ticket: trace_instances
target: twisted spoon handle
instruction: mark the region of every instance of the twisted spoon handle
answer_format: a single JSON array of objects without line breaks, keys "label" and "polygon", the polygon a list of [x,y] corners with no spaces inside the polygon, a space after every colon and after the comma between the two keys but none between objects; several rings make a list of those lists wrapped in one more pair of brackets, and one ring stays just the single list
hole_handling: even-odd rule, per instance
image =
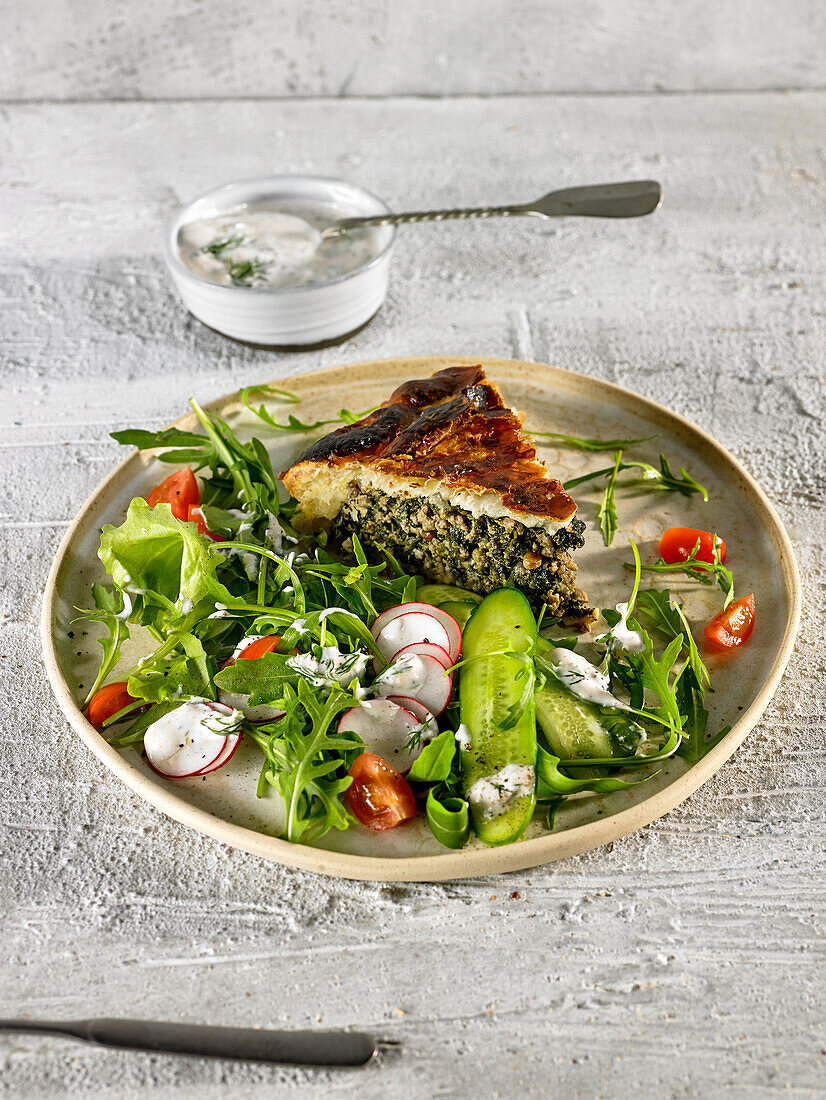
[{"label": "twisted spoon handle", "polygon": [[531,212],[523,205],[511,205],[470,208],[460,208],[426,211],[411,212],[344,219],[328,229],[323,235],[337,235],[345,232],[349,229],[376,226],[396,225],[423,222],[437,222],[453,219],[463,219],[486,218],[496,216],[504,217],[529,214]]},{"label": "twisted spoon handle", "polygon": [[493,217],[532,216],[545,218],[565,216],[577,216],[611,218],[623,218],[643,216],[656,210],[662,200],[662,189],[657,181],[644,180],[571,188],[552,192],[533,202],[520,204],[398,213],[344,219],[325,229],[322,234],[324,238],[340,235],[352,229],[425,222],[438,222],[455,219],[481,219]]}]

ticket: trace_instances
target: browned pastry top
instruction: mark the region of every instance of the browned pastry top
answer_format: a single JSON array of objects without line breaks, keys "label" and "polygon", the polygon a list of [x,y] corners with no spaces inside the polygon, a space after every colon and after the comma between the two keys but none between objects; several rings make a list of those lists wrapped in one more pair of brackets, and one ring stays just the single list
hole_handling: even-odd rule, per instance
[{"label": "browned pastry top", "polygon": [[455,366],[437,372],[430,378],[403,382],[383,405],[355,423],[338,428],[309,447],[290,469],[306,463],[340,467],[356,461],[380,472],[420,479],[438,479],[451,488],[498,494],[503,505],[515,513],[544,517],[563,524],[573,516],[577,506],[561,485],[536,458],[535,445],[523,434],[520,418],[505,405],[498,385],[486,378],[482,366]]}]

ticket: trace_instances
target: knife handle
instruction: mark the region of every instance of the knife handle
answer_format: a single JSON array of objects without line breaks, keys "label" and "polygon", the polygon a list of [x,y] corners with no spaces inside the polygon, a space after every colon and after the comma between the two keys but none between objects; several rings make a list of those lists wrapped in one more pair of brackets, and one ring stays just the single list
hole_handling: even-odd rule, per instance
[{"label": "knife handle", "polygon": [[376,1054],[376,1044],[372,1037],[360,1032],[299,1030],[281,1031],[139,1020],[102,1018],[70,1021],[0,1021],[0,1030],[44,1032],[69,1036],[103,1046],[152,1052],[305,1066],[356,1067],[366,1065]]}]

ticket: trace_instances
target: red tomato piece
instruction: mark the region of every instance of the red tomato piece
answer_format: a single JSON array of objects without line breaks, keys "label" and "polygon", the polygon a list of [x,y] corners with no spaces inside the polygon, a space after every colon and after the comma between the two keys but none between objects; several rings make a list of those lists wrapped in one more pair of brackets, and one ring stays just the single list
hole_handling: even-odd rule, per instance
[{"label": "red tomato piece", "polygon": [[189,505],[187,517],[188,521],[197,523],[199,532],[214,541],[222,541],[221,536],[212,533],[207,526],[206,520],[200,505]]},{"label": "red tomato piece", "polygon": [[172,514],[179,520],[187,520],[190,507],[198,504],[200,495],[197,481],[191,469],[187,467],[172,474],[152,490],[146,498],[150,507],[165,503],[171,506]]},{"label": "red tomato piece", "polygon": [[406,779],[381,757],[373,753],[365,752],[356,759],[349,772],[354,781],[345,793],[351,810],[358,820],[369,829],[380,831],[393,828],[415,816],[416,812],[415,797]]},{"label": "red tomato piece", "polygon": [[98,730],[102,729],[105,722],[119,711],[137,700],[128,693],[127,681],[110,683],[98,690],[92,698],[87,708],[87,716],[92,725]]},{"label": "red tomato piece", "polygon": [[280,641],[280,636],[276,635],[272,635],[259,638],[244,649],[239,655],[238,659],[256,659],[261,657],[267,653],[275,651]]},{"label": "red tomato piece", "polygon": [[[248,646],[239,654],[237,658],[233,657],[228,658],[221,666],[221,670],[232,666],[237,659],[256,659],[261,657],[267,653],[275,651],[280,641],[280,636],[276,635],[272,635],[259,638]],[[299,650],[293,649],[291,654],[296,654]]]},{"label": "red tomato piece", "polygon": [[750,636],[754,627],[756,610],[754,595],[750,594],[734,602],[716,615],[704,628],[705,637],[711,642],[722,647],[731,648],[744,644]]},{"label": "red tomato piece", "polygon": [[[696,559],[710,563],[714,563],[714,534],[703,530],[679,527],[674,527],[666,530],[662,536],[659,545],[659,555],[666,563],[671,564],[687,561],[698,541],[700,543]],[[726,561],[726,543],[717,536],[721,563]]]}]

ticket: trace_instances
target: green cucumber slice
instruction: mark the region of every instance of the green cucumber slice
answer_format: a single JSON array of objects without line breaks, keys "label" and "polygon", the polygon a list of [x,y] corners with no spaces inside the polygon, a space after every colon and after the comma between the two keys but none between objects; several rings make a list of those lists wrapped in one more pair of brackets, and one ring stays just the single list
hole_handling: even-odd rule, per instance
[{"label": "green cucumber slice", "polygon": [[448,602],[458,602],[476,605],[481,602],[482,597],[468,590],[452,585],[437,583],[425,583],[418,588],[416,596],[417,601],[428,603],[441,607]]},{"label": "green cucumber slice", "polygon": [[463,631],[474,609],[473,605],[467,602],[457,602],[449,601],[438,605],[440,609],[453,617]]},{"label": "green cucumber slice", "polygon": [[[591,757],[604,758],[615,755],[611,737],[600,721],[600,712],[595,705],[577,698],[562,685],[556,682],[549,676],[544,686],[535,696],[536,718],[544,733],[552,753],[561,759],[587,758]],[[607,774],[604,768],[584,767],[580,768],[566,768],[566,772],[577,778],[597,778]]]},{"label": "green cucumber slice", "polygon": [[[468,730],[470,743],[460,754],[465,799],[477,781],[495,774],[508,765],[536,766],[536,728],[533,692],[524,690],[534,682],[533,665],[501,653],[504,649],[527,654],[532,652],[537,636],[536,620],[524,595],[516,589],[500,589],[488,595],[473,612],[463,633],[463,664],[460,670],[459,692],[461,721]],[[535,789],[532,794],[514,797],[501,813],[489,818],[478,803],[470,802],[471,818],[475,832],[484,843],[492,846],[510,843],[521,835],[531,818],[536,804]],[[524,708],[514,722],[515,714],[524,701]]]}]

